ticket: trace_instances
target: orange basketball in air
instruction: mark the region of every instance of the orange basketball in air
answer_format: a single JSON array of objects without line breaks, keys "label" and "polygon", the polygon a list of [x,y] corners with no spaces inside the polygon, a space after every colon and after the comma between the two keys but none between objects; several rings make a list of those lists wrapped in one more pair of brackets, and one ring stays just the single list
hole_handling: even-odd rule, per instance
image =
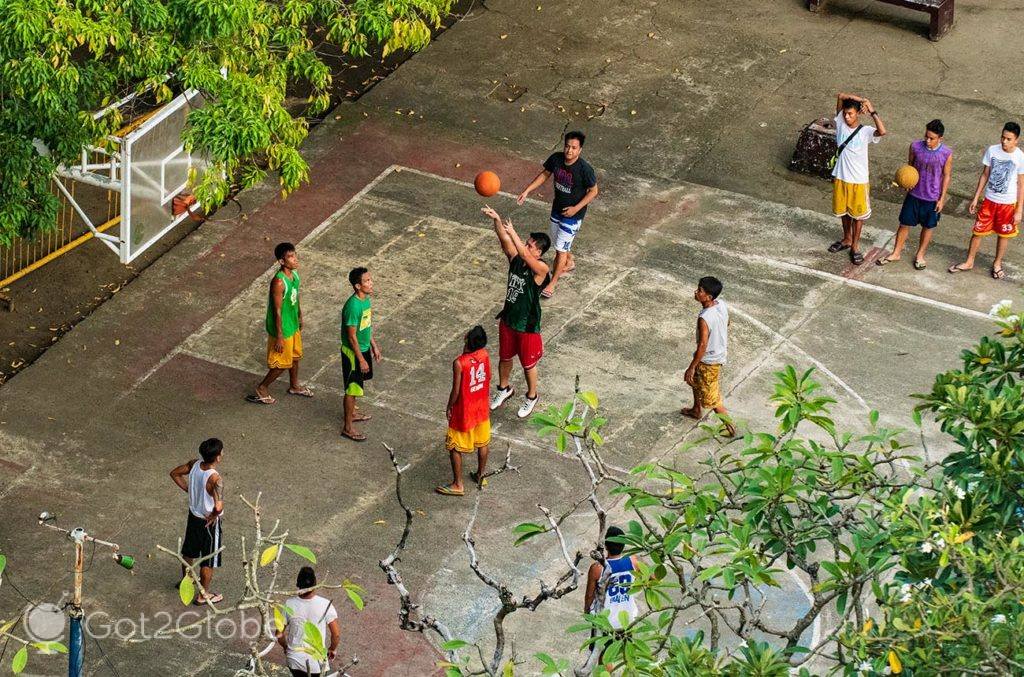
[{"label": "orange basketball in air", "polygon": [[499,177],[493,171],[482,171],[476,177],[474,183],[475,188],[478,194],[484,197],[490,197],[498,193],[501,186]]}]

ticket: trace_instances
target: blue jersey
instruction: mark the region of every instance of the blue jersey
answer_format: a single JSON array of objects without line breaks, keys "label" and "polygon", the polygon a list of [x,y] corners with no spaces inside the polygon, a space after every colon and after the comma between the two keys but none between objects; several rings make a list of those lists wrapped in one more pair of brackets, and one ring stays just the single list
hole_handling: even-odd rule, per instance
[{"label": "blue jersey", "polygon": [[613,628],[619,629],[624,627],[621,618],[621,612],[626,611],[626,625],[638,616],[638,610],[634,597],[629,593],[635,579],[633,562],[630,556],[620,558],[607,560],[602,576],[607,582],[603,608],[609,611],[609,620]]}]

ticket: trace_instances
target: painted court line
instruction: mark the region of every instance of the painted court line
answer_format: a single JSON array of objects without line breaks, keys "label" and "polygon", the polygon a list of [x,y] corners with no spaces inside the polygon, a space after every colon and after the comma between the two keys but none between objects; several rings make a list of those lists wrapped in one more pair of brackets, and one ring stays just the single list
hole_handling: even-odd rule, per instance
[{"label": "painted court line", "polygon": [[658,236],[676,244],[702,249],[716,253],[728,258],[738,258],[750,262],[760,263],[778,269],[807,274],[841,284],[882,294],[974,318],[985,320],[991,319],[986,313],[910,293],[884,287],[821,270],[808,266],[774,259],[761,255],[735,251],[714,244],[686,238],[675,237],[653,229],[646,229],[644,234]]}]

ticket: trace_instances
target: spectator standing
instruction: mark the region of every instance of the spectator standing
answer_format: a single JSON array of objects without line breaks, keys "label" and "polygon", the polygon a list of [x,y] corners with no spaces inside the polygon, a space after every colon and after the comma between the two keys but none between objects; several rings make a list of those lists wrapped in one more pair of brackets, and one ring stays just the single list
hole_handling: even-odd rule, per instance
[{"label": "spectator standing", "polygon": [[[284,613],[286,620],[285,628],[277,634],[278,643],[285,649],[287,665],[293,677],[316,677],[327,672],[329,668],[329,661],[335,658],[340,638],[340,632],[337,612],[333,604],[327,599],[314,593],[317,582],[314,570],[308,566],[303,566],[298,573],[296,586],[301,591],[299,595],[286,600]],[[311,623],[319,632],[323,646],[327,648],[327,661],[319,661],[306,650],[305,636],[307,623]],[[329,643],[327,636],[329,631],[330,636]]]},{"label": "spectator standing", "polygon": [[[221,552],[222,536],[221,519],[223,512],[223,481],[218,467],[222,459],[223,445],[219,439],[211,438],[204,441],[199,448],[200,458],[191,460],[171,470],[170,475],[175,484],[188,494],[188,513],[184,537],[181,547],[181,555],[190,566],[199,559],[201,592],[195,598],[195,604],[215,603],[223,600],[222,594],[211,594],[210,586],[214,569],[221,566]],[[182,580],[188,575],[187,569],[182,566]]]},{"label": "spectator standing", "polygon": [[905,197],[899,216],[899,224],[892,252],[875,262],[880,266],[899,260],[910,229],[917,226],[921,227],[920,241],[913,262],[915,270],[924,270],[926,266],[925,256],[935,228],[938,223],[945,205],[951,178],[953,150],[944,143],[944,125],[938,118],[927,123],[923,139],[914,141],[909,148],[908,163],[919,172],[919,182]]},{"label": "spectator standing", "polygon": [[972,269],[983,238],[993,234],[997,235],[996,252],[990,272],[993,279],[1002,279],[1005,275],[1002,262],[1010,240],[1018,235],[1024,204],[1024,153],[1018,147],[1021,128],[1017,122],[1007,122],[1003,127],[1000,143],[991,146],[986,150],[982,160],[983,167],[969,211],[976,218],[966,260],[949,268],[948,272],[957,273]]},{"label": "spectator standing", "polygon": [[702,306],[697,318],[696,335],[697,346],[690,364],[686,370],[683,380],[693,388],[694,406],[680,410],[683,415],[700,420],[703,416],[703,408],[711,409],[720,416],[730,437],[736,434],[720,393],[720,372],[727,359],[728,330],[730,322],[728,307],[720,297],[724,285],[716,278],[708,276],[700,278],[694,297]]},{"label": "spectator standing", "polygon": [[[871,217],[868,149],[870,144],[878,142],[887,131],[871,101],[857,95],[840,92],[837,96],[835,121],[837,150],[833,171],[833,213],[841,219],[843,236],[828,248],[829,252],[834,253],[849,249],[851,262],[858,266],[865,258],[859,249],[859,240],[864,221]],[[860,124],[860,112],[867,113],[876,126]]]}]

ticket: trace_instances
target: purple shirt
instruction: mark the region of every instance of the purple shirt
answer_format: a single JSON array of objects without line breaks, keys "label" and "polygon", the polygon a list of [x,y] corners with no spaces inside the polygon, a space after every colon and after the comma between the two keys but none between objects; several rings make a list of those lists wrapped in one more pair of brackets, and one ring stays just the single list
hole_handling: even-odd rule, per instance
[{"label": "purple shirt", "polygon": [[911,148],[912,160],[911,164],[918,170],[920,178],[918,183],[910,193],[913,197],[926,201],[937,201],[941,195],[943,170],[946,162],[953,152],[951,148],[942,143],[934,150],[928,149],[925,140],[919,139],[912,143]]}]

